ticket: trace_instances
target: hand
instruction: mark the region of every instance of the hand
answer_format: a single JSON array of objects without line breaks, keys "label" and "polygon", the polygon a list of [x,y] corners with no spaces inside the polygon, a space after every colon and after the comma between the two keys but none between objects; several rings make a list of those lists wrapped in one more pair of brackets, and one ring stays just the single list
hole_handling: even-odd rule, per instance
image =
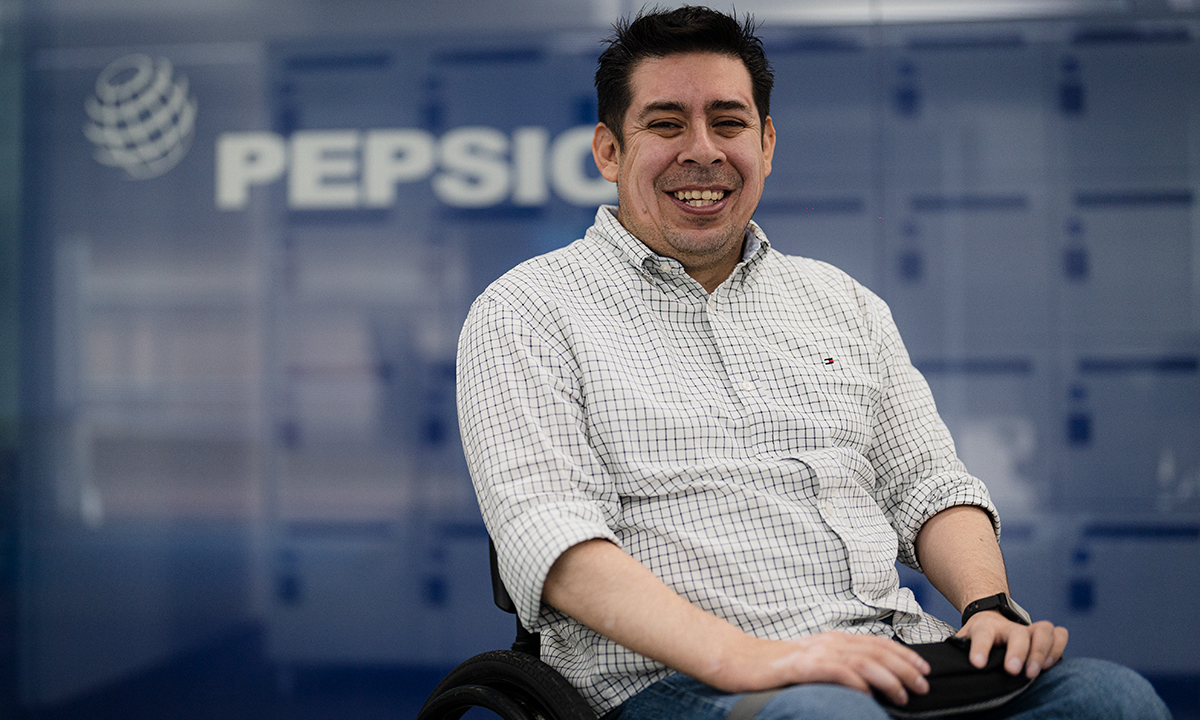
[{"label": "hand", "polygon": [[888,638],[831,631],[788,641],[777,641],[748,638],[744,655],[723,663],[715,678],[699,678],[728,692],[747,692],[804,683],[828,683],[841,685],[868,694],[877,689],[897,705],[906,705],[910,692],[925,694],[930,689],[926,677],[931,668],[917,653]]},{"label": "hand", "polygon": [[785,641],[756,638],[684,599],[623,550],[605,539],[581,542],[564,552],[552,566],[543,587],[543,600],[613,641],[726,692],[745,693],[803,683],[835,683],[866,693],[877,690],[899,705],[906,704],[910,692],[927,693],[929,666],[917,653],[892,640],[880,637],[831,632]]},{"label": "hand", "polygon": [[1004,667],[1012,675],[1018,675],[1024,667],[1026,676],[1031,679],[1055,664],[1062,656],[1068,641],[1068,631],[1047,621],[1039,621],[1030,626],[1025,626],[1007,619],[997,611],[985,611],[974,614],[958,633],[958,637],[970,639],[970,662],[977,667],[984,667],[992,647],[997,644],[1007,645]]}]

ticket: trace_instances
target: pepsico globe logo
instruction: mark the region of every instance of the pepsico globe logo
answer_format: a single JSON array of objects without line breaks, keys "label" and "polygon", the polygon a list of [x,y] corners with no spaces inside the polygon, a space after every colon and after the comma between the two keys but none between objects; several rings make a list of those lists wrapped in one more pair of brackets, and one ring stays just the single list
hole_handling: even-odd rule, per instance
[{"label": "pepsico globe logo", "polygon": [[146,179],[158,176],[173,168],[189,150],[194,132],[198,101],[188,95],[188,80],[183,74],[175,75],[170,61],[162,57],[155,61],[143,54],[132,54],[115,60],[101,72],[96,82],[95,94],[86,100],[85,109],[90,120],[83,128],[84,134],[95,147],[94,158],[104,165],[123,168],[134,179]]}]

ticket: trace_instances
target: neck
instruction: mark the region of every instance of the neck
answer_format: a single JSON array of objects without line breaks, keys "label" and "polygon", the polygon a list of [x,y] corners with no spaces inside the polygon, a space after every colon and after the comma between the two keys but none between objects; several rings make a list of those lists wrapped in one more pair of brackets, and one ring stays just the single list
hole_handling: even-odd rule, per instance
[{"label": "neck", "polygon": [[703,267],[685,266],[686,273],[695,280],[711,295],[730,275],[740,259],[740,252],[729,261],[723,261],[717,265]]}]

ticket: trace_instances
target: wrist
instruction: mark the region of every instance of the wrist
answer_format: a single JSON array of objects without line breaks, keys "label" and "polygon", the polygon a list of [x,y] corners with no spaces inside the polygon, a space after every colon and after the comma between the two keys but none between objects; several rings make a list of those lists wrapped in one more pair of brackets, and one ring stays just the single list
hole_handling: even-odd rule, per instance
[{"label": "wrist", "polygon": [[776,643],[743,633],[739,630],[736,635],[728,636],[721,641],[713,644],[714,650],[708,657],[703,667],[693,677],[726,692],[743,692],[760,689],[761,682],[755,675],[761,671],[761,661],[770,656],[771,647]]},{"label": "wrist", "polygon": [[1031,617],[1006,591],[979,599],[967,604],[963,611],[962,618],[962,626],[966,624],[975,614],[988,611],[994,611],[1013,622],[1028,626],[1032,624]]}]

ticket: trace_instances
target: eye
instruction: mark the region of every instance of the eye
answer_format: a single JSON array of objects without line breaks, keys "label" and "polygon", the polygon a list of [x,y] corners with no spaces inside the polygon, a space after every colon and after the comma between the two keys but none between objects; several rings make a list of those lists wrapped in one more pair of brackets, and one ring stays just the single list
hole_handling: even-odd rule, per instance
[{"label": "eye", "polygon": [[667,120],[660,120],[652,123],[648,126],[652,129],[669,131],[676,130],[681,128],[680,124]]}]

